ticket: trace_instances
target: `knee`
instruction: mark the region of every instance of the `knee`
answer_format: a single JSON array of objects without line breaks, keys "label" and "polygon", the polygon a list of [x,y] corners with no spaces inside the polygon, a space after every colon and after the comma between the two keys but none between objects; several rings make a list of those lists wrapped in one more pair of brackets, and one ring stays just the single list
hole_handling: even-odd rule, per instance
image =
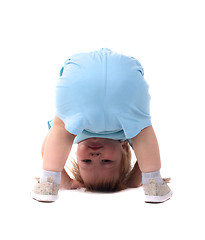
[{"label": "knee", "polygon": [[56,116],[54,118],[54,126],[59,126],[65,128],[65,124],[64,123],[61,119]]},{"label": "knee", "polygon": [[71,133],[65,128],[65,124],[61,119],[56,116],[54,118],[54,123],[52,129],[55,129],[55,131],[58,130],[56,131],[61,131],[61,133],[63,132],[67,134],[71,135],[75,137],[77,135],[75,135]]}]

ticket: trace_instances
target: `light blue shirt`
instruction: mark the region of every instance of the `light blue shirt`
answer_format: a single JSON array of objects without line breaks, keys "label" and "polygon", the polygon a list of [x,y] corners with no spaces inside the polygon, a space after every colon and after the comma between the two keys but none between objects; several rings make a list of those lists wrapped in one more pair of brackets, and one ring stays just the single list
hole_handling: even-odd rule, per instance
[{"label": "light blue shirt", "polygon": [[139,61],[133,57],[127,56],[114,52],[109,49],[104,48],[97,51],[79,53],[72,56],[66,61],[60,72],[60,76],[56,85],[56,116],[60,118],[65,124],[65,129],[76,136],[75,143],[90,137],[102,137],[114,139],[129,140],[137,135],[143,129],[151,125],[151,120],[149,104],[150,102],[149,87],[144,78],[144,71]]},{"label": "light blue shirt", "polygon": [[[128,140],[129,143],[132,148],[132,143],[131,139],[126,139],[125,135],[123,130],[115,132],[110,131],[98,133],[91,132],[84,130],[83,131],[83,132],[76,136],[74,140],[73,144],[78,143],[89,138],[97,137],[102,138],[106,138],[115,140],[119,140],[123,141]],[[48,128],[50,129],[53,125],[53,119],[49,121],[48,122]]]}]

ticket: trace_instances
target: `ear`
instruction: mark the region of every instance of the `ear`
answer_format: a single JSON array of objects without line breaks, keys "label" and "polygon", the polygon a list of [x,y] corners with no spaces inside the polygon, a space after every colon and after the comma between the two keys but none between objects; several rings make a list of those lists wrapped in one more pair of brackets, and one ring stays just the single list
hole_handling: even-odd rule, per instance
[{"label": "ear", "polygon": [[126,141],[122,141],[124,142],[120,142],[122,148],[123,148],[127,153],[129,149],[128,145],[128,142]]}]

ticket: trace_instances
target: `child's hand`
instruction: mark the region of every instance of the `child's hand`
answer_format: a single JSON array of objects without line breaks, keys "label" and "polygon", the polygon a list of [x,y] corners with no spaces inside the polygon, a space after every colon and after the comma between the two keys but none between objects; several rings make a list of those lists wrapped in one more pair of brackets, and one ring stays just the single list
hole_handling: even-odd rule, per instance
[{"label": "child's hand", "polygon": [[81,183],[75,180],[72,180],[71,189],[85,188],[83,187],[85,186]]},{"label": "child's hand", "polygon": [[136,188],[142,186],[142,175],[139,167],[138,162],[136,162],[131,172],[129,173],[127,181],[127,188]]},{"label": "child's hand", "polygon": [[85,186],[79,182],[75,180],[72,179],[67,181],[62,181],[60,187],[61,191],[62,190],[77,189],[82,188]]},{"label": "child's hand", "polygon": [[76,189],[85,187],[82,185],[84,184],[82,184],[79,182],[71,178],[70,177],[65,170],[65,168],[62,172],[61,179],[60,189],[63,190]]}]

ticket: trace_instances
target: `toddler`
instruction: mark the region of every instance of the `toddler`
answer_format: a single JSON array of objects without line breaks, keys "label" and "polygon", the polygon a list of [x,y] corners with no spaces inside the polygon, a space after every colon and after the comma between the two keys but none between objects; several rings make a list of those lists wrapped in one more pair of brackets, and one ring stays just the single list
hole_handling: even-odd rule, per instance
[{"label": "toddler", "polygon": [[[43,163],[42,175],[32,190],[31,195],[35,200],[48,202],[57,200],[59,188],[66,189],[85,188],[89,191],[112,192],[119,191],[128,188],[138,187],[142,185],[145,193],[145,202],[163,202],[167,200],[172,196],[172,192],[167,184],[168,180],[161,178],[160,172],[161,164],[158,143],[152,126],[150,112],[150,102],[149,87],[144,78],[144,71],[139,61],[132,57],[123,55],[112,51],[106,48],[95,51],[75,54],[65,62],[60,72],[60,76],[56,85],[56,111],[54,119],[49,122],[49,131],[43,143],[42,149]],[[77,143],[76,162],[73,162],[73,167],[71,170],[75,179],[70,178],[64,168],[73,143]],[[133,149],[137,160],[133,168],[131,170],[131,158],[130,145]]]}]

